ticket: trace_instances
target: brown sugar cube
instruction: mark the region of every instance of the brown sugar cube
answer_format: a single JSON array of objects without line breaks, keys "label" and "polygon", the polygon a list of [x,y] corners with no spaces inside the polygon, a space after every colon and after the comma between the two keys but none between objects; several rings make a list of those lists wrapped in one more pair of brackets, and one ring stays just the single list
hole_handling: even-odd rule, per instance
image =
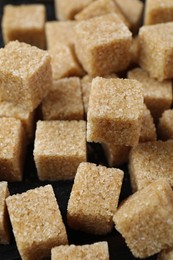
[{"label": "brown sugar cube", "polygon": [[169,140],[165,142],[159,141],[148,142],[146,143],[141,143],[132,149],[130,154],[129,161],[129,169],[132,187],[134,191],[139,190],[143,188],[152,182],[158,179],[163,177],[167,179],[173,188],[173,177],[172,173],[173,163],[173,140]]},{"label": "brown sugar cube", "polygon": [[73,46],[74,42],[74,38],[75,30],[74,28],[77,23],[76,21],[49,21],[48,23],[47,21],[45,27],[46,31],[47,49],[51,49],[55,47],[56,45],[60,43],[66,45]]},{"label": "brown sugar cube", "polygon": [[46,120],[82,120],[84,116],[81,90],[81,86],[79,78],[75,77],[71,77],[73,78],[65,78],[54,82],[53,86],[53,90],[49,92],[49,93],[42,103],[42,107],[43,119]]},{"label": "brown sugar cube", "polygon": [[141,0],[114,0],[115,2],[122,12],[127,19],[130,25],[130,29],[135,33],[136,33],[140,25],[142,18],[143,9],[144,5]]},{"label": "brown sugar cube", "polygon": [[3,101],[5,102],[0,102],[0,118],[3,117],[13,117],[17,119],[21,120],[23,126],[27,137],[28,141],[31,141],[33,137],[34,133],[35,121],[35,111],[31,112],[25,110],[19,106],[15,106],[15,105],[9,102],[7,102]]},{"label": "brown sugar cube", "polygon": [[151,114],[149,108],[148,110],[145,104],[144,105],[142,121],[142,125],[139,139],[139,142],[143,142],[154,141],[157,139],[156,130],[155,124],[154,124],[152,115]]},{"label": "brown sugar cube", "polygon": [[34,157],[38,174],[39,180],[60,180],[73,179],[76,173],[77,168],[80,163],[86,161],[86,121],[39,121],[37,124],[35,143],[34,153]]},{"label": "brown sugar cube", "polygon": [[87,142],[113,143],[113,142],[117,145],[121,145],[132,146],[138,144],[141,127],[143,108],[143,101],[142,88],[141,83],[134,80],[120,79],[106,79],[99,77],[93,79],[92,84],[90,97],[89,104],[88,116],[87,129]]},{"label": "brown sugar cube", "polygon": [[0,182],[0,244],[9,244],[10,238],[10,233],[9,222],[7,210],[5,199],[9,196],[8,186],[7,182]]},{"label": "brown sugar cube", "polygon": [[9,196],[6,200],[8,210],[17,246],[22,259],[27,260],[42,259],[51,255],[51,249],[56,246],[68,244],[67,234],[65,228],[57,202],[51,185],[46,185],[48,186],[36,188],[20,194]]},{"label": "brown sugar cube", "polygon": [[[108,143],[102,144],[104,150],[109,166],[118,166],[123,165],[123,164],[128,162],[129,156],[130,150],[131,152],[131,148],[130,146],[120,145],[116,145],[113,141],[112,143]],[[144,106],[142,120],[142,125],[139,140],[139,142],[143,142],[154,141],[156,140],[156,130],[155,126],[153,122],[153,119],[150,112],[144,104]]]},{"label": "brown sugar cube", "polygon": [[100,76],[107,75],[121,71],[127,68],[129,64],[130,60],[130,47],[132,39],[131,33],[126,26],[116,14],[113,13],[79,22],[78,23],[75,28],[76,29],[75,50],[78,58],[80,62],[84,68],[86,72],[92,76]]},{"label": "brown sugar cube", "polygon": [[84,75],[84,72],[82,68],[78,62],[74,51],[74,38],[75,32],[74,28],[77,23],[78,22],[72,21],[66,21],[64,22],[54,21],[52,22],[47,22],[46,25],[46,31],[47,47],[51,56],[52,60],[53,79],[55,80],[59,80],[60,78],[74,76],[79,76],[79,77]]},{"label": "brown sugar cube", "polygon": [[173,21],[173,1],[171,0],[147,0],[145,5],[145,9],[144,24],[147,25],[162,23],[170,22]]},{"label": "brown sugar cube", "polygon": [[91,4],[86,7],[74,17],[76,18],[74,19],[79,20],[86,20],[94,17],[99,16],[105,15],[109,13],[113,13],[113,12],[118,15],[121,20],[127,25],[127,27],[129,26],[129,22],[128,21],[122,13],[118,6],[117,6],[113,0],[99,0],[91,2]]},{"label": "brown sugar cube", "polygon": [[144,26],[140,28],[139,35],[139,63],[142,68],[148,72],[149,72],[150,77],[156,78],[160,81],[162,81],[166,79],[169,79],[173,77],[173,62],[172,58],[173,54],[173,42],[172,38],[173,30],[173,22],[169,22],[171,23],[166,23],[147,26]]},{"label": "brown sugar cube", "polygon": [[17,119],[8,117],[10,118],[0,118],[0,180],[13,181],[21,181],[22,179],[23,172],[23,168],[25,153],[25,144],[24,129],[23,129],[21,121]]},{"label": "brown sugar cube", "polygon": [[151,112],[152,115],[156,123],[164,111],[165,110],[169,109],[172,105],[172,84],[171,80],[166,80],[162,82],[160,82],[155,79],[151,78],[147,72],[139,68],[134,69],[128,72],[128,78],[137,80],[142,83],[143,86],[144,102],[147,106]]},{"label": "brown sugar cube", "polygon": [[83,70],[77,61],[72,48],[70,46],[61,44],[57,44],[54,48],[50,49],[49,52],[51,56],[52,60],[51,60],[53,75],[53,80],[58,80],[61,78],[75,76],[79,76],[79,77],[84,75],[84,71]]},{"label": "brown sugar cube", "polygon": [[148,186],[142,190],[137,192],[131,196],[122,203],[119,208],[115,214],[113,219],[115,223],[116,228],[121,234],[124,237],[127,244],[134,256],[138,258],[145,258],[155,254],[168,247],[173,245],[172,235],[173,233],[173,193],[171,188],[167,180],[163,179],[159,179]]},{"label": "brown sugar cube", "polygon": [[25,109],[25,110],[32,111],[39,105],[43,97],[45,97],[52,86],[52,72],[51,68],[50,57],[47,52],[39,49],[35,47],[29,45],[25,43],[21,43],[16,41],[7,44],[4,48],[0,49],[0,100],[10,102],[16,105],[19,105]]},{"label": "brown sugar cube", "polygon": [[173,260],[173,248],[168,248],[170,249],[166,249],[164,250],[160,253],[159,254],[157,258],[157,260]]},{"label": "brown sugar cube", "polygon": [[17,5],[19,6],[11,5],[6,5],[4,8],[4,12],[2,22],[2,27],[4,43],[6,44],[10,41],[18,40],[21,42],[25,42],[32,45],[36,46],[39,48],[44,49],[45,47],[45,33],[44,28],[46,16],[46,13],[45,6],[40,4],[36,4],[32,5]]},{"label": "brown sugar cube", "polygon": [[164,140],[173,139],[173,110],[171,109],[168,110],[164,111],[164,112],[159,120],[158,129],[158,134],[160,139],[166,141]]},{"label": "brown sugar cube", "polygon": [[91,163],[81,163],[78,167],[68,204],[67,213],[68,224],[72,228],[90,233],[97,234],[106,234],[111,232],[113,226],[113,222],[112,218],[117,209],[124,173],[121,170],[113,168],[107,168],[103,166],[97,166]]},{"label": "brown sugar cube", "polygon": [[108,246],[107,242],[99,242],[92,244],[88,245],[84,245],[80,246],[73,245],[67,246],[69,245],[64,245],[53,248],[51,252],[51,260],[57,260],[62,259],[60,260],[75,259],[89,260],[87,259],[93,260],[97,259],[98,260],[109,260],[109,255]]},{"label": "brown sugar cube", "polygon": [[75,15],[92,2],[93,0],[59,0],[55,0],[55,8],[56,18],[60,20],[69,20],[73,19]]}]

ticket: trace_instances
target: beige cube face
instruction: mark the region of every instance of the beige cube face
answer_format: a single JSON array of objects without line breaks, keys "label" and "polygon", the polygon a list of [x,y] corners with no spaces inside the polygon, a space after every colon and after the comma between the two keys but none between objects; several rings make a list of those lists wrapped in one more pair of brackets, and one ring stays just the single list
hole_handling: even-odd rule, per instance
[{"label": "beige cube face", "polygon": [[23,167],[25,156],[25,141],[24,132],[21,121],[17,119],[13,118],[0,118],[0,148],[1,146],[0,153],[0,180],[13,181],[21,181],[22,179],[23,171]]},{"label": "beige cube face", "polygon": [[65,246],[61,246],[53,248],[51,252],[51,260],[57,260],[61,259],[62,260],[73,259],[77,259],[88,260],[86,259],[95,260],[109,260],[109,255],[108,246],[107,242],[100,242],[89,245],[75,246],[76,245]]},{"label": "beige cube face", "polygon": [[37,124],[35,143],[34,153],[34,157],[38,174],[39,180],[52,180],[50,181],[58,180],[62,180],[73,179],[76,173],[77,168],[80,163],[86,161],[86,121],[77,121],[39,121]]},{"label": "beige cube face", "polygon": [[173,21],[173,1],[171,0],[147,0],[146,3],[145,9],[144,24],[146,25],[150,25],[154,24],[170,22]]},{"label": "beige cube face", "polygon": [[130,175],[132,186],[134,191],[142,189],[152,182],[158,179],[159,178],[166,178],[169,182],[172,188],[173,186],[173,178],[172,174],[173,160],[172,161],[173,153],[173,140],[169,140],[165,142],[159,141],[143,143],[138,144],[137,146],[133,148],[130,154],[129,163],[129,167]]},{"label": "beige cube face", "polygon": [[92,0],[70,0],[72,1],[66,0],[55,0],[55,6],[56,18],[60,20],[69,20],[73,19],[75,15],[92,2],[94,1]]},{"label": "beige cube face", "polygon": [[84,117],[82,97],[80,80],[76,77],[71,77],[73,78],[65,78],[54,82],[53,86],[53,90],[49,92],[49,93],[43,101],[42,104],[42,109],[43,119],[46,120],[82,120]]},{"label": "beige cube face", "polygon": [[77,61],[73,50],[71,47],[71,46],[66,45],[59,43],[61,44],[58,44],[53,48],[50,49],[49,52],[51,56],[51,62],[53,74],[53,80],[58,80],[65,77],[78,76],[80,76],[79,77],[84,75],[84,71],[83,70]]},{"label": "beige cube face", "polygon": [[166,247],[173,246],[172,234],[173,232],[173,193],[171,188],[167,180],[163,179],[159,179],[148,186],[142,190],[137,192],[128,198],[119,208],[115,214],[113,219],[114,219],[116,229],[121,233],[134,256],[138,258],[145,258],[155,254],[159,252]]},{"label": "beige cube face", "polygon": [[76,21],[64,21],[66,22],[58,21],[52,21],[50,22],[46,22],[46,28],[45,26],[46,31],[47,49],[51,49],[55,47],[57,44],[61,43],[61,44],[73,46],[74,42],[74,36],[75,32],[74,28],[77,23]]},{"label": "beige cube face", "polygon": [[67,234],[65,228],[53,190],[51,185],[47,185],[47,186],[34,189],[21,194],[15,195],[8,197],[6,201],[9,214],[14,234],[18,249],[22,259],[28,260],[39,259],[45,258],[50,256],[51,252],[51,248],[56,246],[68,244]]},{"label": "beige cube face", "polygon": [[29,111],[33,111],[40,103],[43,97],[47,95],[48,91],[52,88],[52,72],[50,60],[50,57],[47,52],[27,44],[16,41],[8,43],[3,49],[0,49],[0,100],[10,102],[16,105],[19,105],[25,109]]},{"label": "beige cube face", "polygon": [[10,225],[8,217],[7,209],[5,200],[9,195],[8,186],[7,182],[0,182],[0,244],[9,244],[10,240]]},{"label": "beige cube face", "polygon": [[91,92],[90,96],[89,105],[88,115],[87,130],[87,141],[91,142],[110,143],[114,143],[117,145],[121,145],[132,146],[138,144],[141,127],[143,108],[143,101],[142,88],[140,83],[134,80],[112,79],[105,79],[100,77],[96,77],[92,82]]},{"label": "beige cube face", "polygon": [[166,110],[162,115],[163,116],[159,119],[158,130],[158,134],[160,139],[165,141],[166,140],[173,139],[173,111],[171,108],[170,110]]},{"label": "beige cube face", "polygon": [[110,14],[106,15],[79,22],[75,27],[76,33],[75,48],[77,56],[80,62],[84,68],[86,72],[92,76],[99,76],[108,75],[113,72],[117,72],[126,69],[129,64],[130,60],[130,47],[132,39],[131,33],[128,29],[116,14]]},{"label": "beige cube face", "polygon": [[173,76],[173,63],[172,59],[173,53],[173,44],[172,40],[173,28],[173,22],[169,22],[171,23],[158,24],[149,26],[144,26],[140,28],[139,35],[139,63],[142,68],[143,69],[147,71],[148,71],[150,76],[159,80],[159,81],[163,81],[163,80],[172,78]]},{"label": "beige cube face", "polygon": [[[89,100],[91,89],[91,84],[93,79],[94,78],[88,75],[85,75],[81,80],[81,86],[82,94],[84,109],[85,116],[87,119],[87,114],[88,110]],[[114,73],[112,73],[112,74],[104,76],[104,78],[118,78],[116,74]]]},{"label": "beige cube face", "polygon": [[137,80],[142,83],[143,87],[144,101],[149,110],[150,110],[155,122],[159,122],[158,121],[163,112],[168,109],[172,106],[172,81],[170,80],[166,80],[162,82],[160,82],[157,80],[153,78],[151,78],[147,72],[139,68],[137,68],[128,72],[128,78]]},{"label": "beige cube face", "polygon": [[6,5],[4,8],[4,13],[2,21],[2,26],[4,43],[6,44],[10,41],[14,41],[17,40],[21,42],[25,42],[32,45],[36,46],[39,48],[44,49],[45,47],[45,33],[44,29],[46,16],[46,13],[44,5],[22,5],[16,6],[10,5]]},{"label": "beige cube face", "polygon": [[68,223],[70,227],[79,230],[94,234],[106,234],[112,231],[113,224],[112,218],[117,208],[124,174],[122,170],[111,168],[107,168],[103,166],[97,166],[91,163],[81,163],[78,168],[74,183],[68,204],[67,215]]}]

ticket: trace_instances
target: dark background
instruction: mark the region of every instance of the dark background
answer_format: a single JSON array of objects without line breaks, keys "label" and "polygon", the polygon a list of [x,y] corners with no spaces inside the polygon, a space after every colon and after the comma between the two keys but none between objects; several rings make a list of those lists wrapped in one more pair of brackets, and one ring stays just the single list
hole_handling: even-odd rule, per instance
[{"label": "dark background", "polygon": [[[74,244],[78,245],[87,244],[93,243],[99,241],[108,241],[109,246],[110,258],[112,260],[131,260],[135,259],[130,252],[120,234],[114,229],[111,234],[104,236],[98,236],[90,235],[72,230],[67,226],[66,221],[66,214],[67,204],[73,183],[72,181],[68,181],[62,182],[60,181],[51,183],[54,189],[55,194],[65,223],[70,244]],[[17,183],[9,183],[10,194],[22,193],[29,189],[32,189],[37,187],[42,186],[47,184],[47,182],[40,182],[37,177],[32,153],[33,149],[33,144],[28,147],[28,152],[26,161],[25,166],[24,174],[24,178],[23,182]],[[0,0],[0,22],[1,22],[3,10],[3,5],[8,4],[37,3],[44,3],[46,7],[47,13],[47,20],[55,20],[54,4],[52,0],[45,0],[41,1],[31,0],[30,1],[24,0]],[[13,234],[10,245],[0,245],[0,260],[19,260],[20,258],[15,242]],[[98,164],[102,164],[107,165],[102,148],[98,145],[92,144],[88,146],[88,161],[93,162]],[[121,192],[120,201],[129,196],[131,192],[129,177],[127,167],[125,164],[122,168],[125,173],[122,190]],[[3,47],[1,28],[0,31],[0,47]],[[156,256],[147,259],[153,260],[157,258],[155,257]]]}]

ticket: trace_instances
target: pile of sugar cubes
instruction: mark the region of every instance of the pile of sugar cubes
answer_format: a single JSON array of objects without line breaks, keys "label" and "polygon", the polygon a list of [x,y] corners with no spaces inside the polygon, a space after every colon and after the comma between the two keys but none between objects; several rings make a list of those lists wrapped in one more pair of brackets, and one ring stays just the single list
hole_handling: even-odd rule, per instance
[{"label": "pile of sugar cubes", "polygon": [[[139,0],[55,0],[56,21],[46,22],[46,13],[45,6],[41,4],[25,5],[6,5],[3,12],[2,29],[5,47],[0,50],[0,225],[0,244],[10,244],[10,221],[19,252],[23,260],[39,260],[51,256],[51,260],[76,259],[105,260],[109,259],[108,245],[106,241],[96,243],[89,245],[68,245],[68,236],[51,184],[10,196],[8,189],[8,182],[22,181],[27,148],[29,144],[34,143],[33,155],[39,180],[44,181],[74,180],[67,208],[67,223],[70,228],[97,235],[104,235],[110,233],[115,225],[115,229],[123,236],[129,249],[136,258],[144,258],[157,254],[159,260],[173,260],[173,112],[172,108],[173,48],[173,0],[146,0],[145,4]],[[87,161],[87,142],[100,143],[107,159],[107,165],[97,165]],[[133,194],[119,205],[119,200],[124,174],[121,168],[127,162]]]}]

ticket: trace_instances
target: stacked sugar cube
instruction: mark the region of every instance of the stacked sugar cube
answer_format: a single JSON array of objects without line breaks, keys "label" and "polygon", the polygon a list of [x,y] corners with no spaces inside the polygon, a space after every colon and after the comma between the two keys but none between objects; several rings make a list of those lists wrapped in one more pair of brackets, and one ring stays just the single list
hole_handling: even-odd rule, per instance
[{"label": "stacked sugar cube", "polygon": [[22,180],[26,149],[26,144],[30,142],[33,138],[34,132],[35,116],[37,108],[52,87],[52,71],[49,54],[47,52],[25,43],[21,43],[17,41],[10,41],[5,47],[0,50],[0,105],[1,109],[0,114],[1,151],[0,160],[0,173],[1,171],[0,179],[8,181],[20,181]]},{"label": "stacked sugar cube", "polygon": [[[45,9],[43,5],[16,6],[6,5],[2,24],[5,48],[0,50],[0,120],[0,143],[2,147],[0,155],[0,171],[2,180],[15,181],[22,181],[25,149],[25,139],[31,140],[34,132],[33,128],[36,108],[41,104],[42,112],[36,127],[33,153],[39,179],[43,181],[74,180],[67,208],[67,221],[70,228],[101,236],[111,232],[114,224],[116,229],[120,232],[135,257],[144,258],[161,252],[160,259],[167,259],[172,256],[173,238],[173,180],[173,154],[173,139],[172,109],[172,92],[173,64],[172,58],[173,40],[173,3],[169,0],[145,0],[144,26],[140,27],[142,18],[143,4],[140,0],[83,0],[79,1],[55,0],[56,17],[61,21],[45,22]],[[7,208],[18,248],[22,259],[41,259],[51,255],[52,259],[88,259],[109,259],[108,246],[106,242],[80,246],[69,245],[66,230],[51,186],[40,187],[18,195],[9,196],[6,182],[1,182],[2,198],[0,226],[0,242],[9,243]],[[129,161],[129,172],[133,194],[123,203],[119,205],[119,200],[124,174],[122,170],[87,162],[86,141],[101,144],[107,159],[107,166],[118,167]],[[46,41],[48,51],[44,51],[30,45],[44,49]],[[21,222],[23,227],[22,232],[20,228]],[[157,135],[161,140],[157,141]]]}]

